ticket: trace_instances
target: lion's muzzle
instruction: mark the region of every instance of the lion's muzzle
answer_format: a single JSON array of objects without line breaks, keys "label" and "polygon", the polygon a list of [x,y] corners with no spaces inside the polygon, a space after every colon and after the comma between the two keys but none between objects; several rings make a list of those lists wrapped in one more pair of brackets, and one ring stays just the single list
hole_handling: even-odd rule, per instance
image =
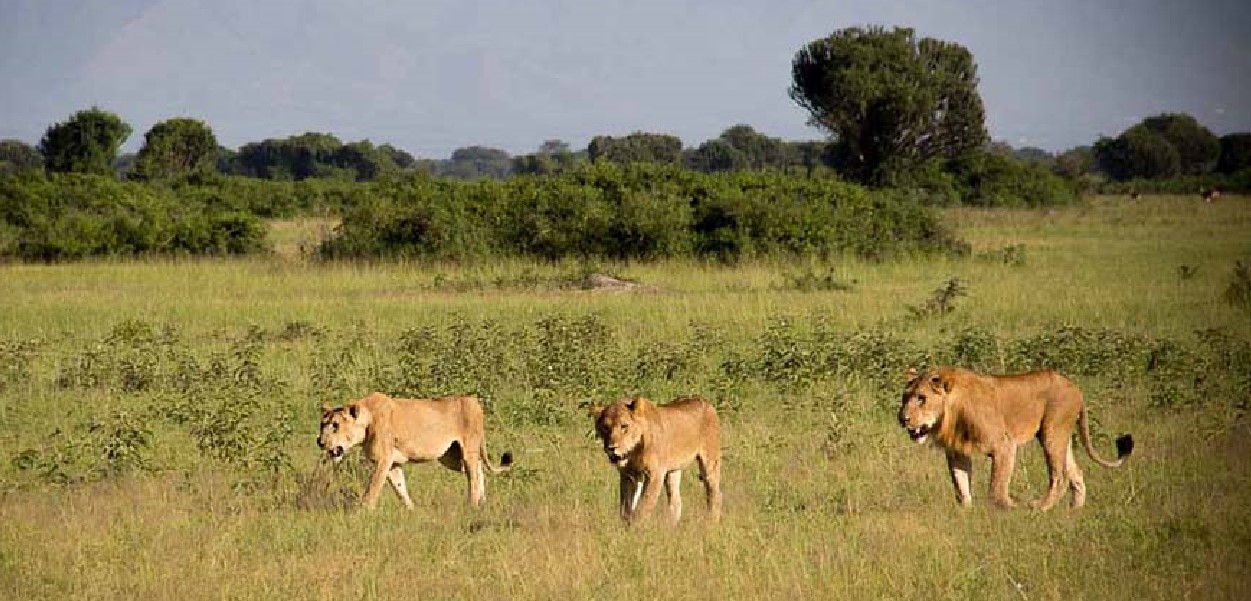
[{"label": "lion's muzzle", "polygon": [[923,424],[914,428],[906,428],[908,434],[912,440],[919,443],[924,441],[932,430],[932,426],[928,424]]}]

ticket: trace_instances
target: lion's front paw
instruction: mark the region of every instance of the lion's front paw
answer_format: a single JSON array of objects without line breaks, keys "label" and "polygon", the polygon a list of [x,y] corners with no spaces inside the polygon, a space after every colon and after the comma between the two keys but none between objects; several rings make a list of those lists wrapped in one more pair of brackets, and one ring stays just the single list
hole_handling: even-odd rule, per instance
[{"label": "lion's front paw", "polygon": [[1009,497],[1003,498],[995,499],[995,505],[1002,509],[1013,509],[1017,507],[1017,501]]}]

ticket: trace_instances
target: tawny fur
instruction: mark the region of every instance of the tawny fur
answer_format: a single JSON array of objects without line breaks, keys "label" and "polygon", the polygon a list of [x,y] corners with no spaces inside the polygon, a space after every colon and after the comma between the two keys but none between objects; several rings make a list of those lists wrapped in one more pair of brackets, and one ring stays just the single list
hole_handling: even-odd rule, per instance
[{"label": "tawny fur", "polygon": [[485,472],[497,473],[510,469],[511,455],[505,452],[500,467],[490,465],[485,445],[483,409],[479,400],[471,396],[455,396],[432,399],[398,399],[377,392],[339,408],[324,407],[318,444],[332,459],[340,460],[347,450],[362,444],[364,454],[375,466],[363,500],[364,507],[375,508],[385,481],[389,481],[406,508],[413,508],[401,467],[405,462],[425,462],[436,460],[449,469],[464,473],[468,479],[468,501],[475,506],[485,500]]},{"label": "tawny fur", "polygon": [[1072,452],[1072,435],[1075,428],[1079,431],[1082,443],[1090,457],[1104,467],[1119,467],[1133,450],[1133,438],[1127,435],[1117,439],[1118,460],[1104,460],[1093,450],[1082,391],[1068,379],[1052,370],[1009,375],[983,375],[962,368],[942,367],[922,373],[910,372],[898,416],[901,424],[918,443],[930,440],[945,449],[952,480],[959,502],[964,505],[972,503],[971,480],[973,457],[988,456],[992,459],[991,494],[995,503],[1004,507],[1016,506],[1009,489],[1018,447],[1035,438],[1042,443],[1049,476],[1049,487],[1044,496],[1032,505],[1041,510],[1049,509],[1061,498],[1066,480],[1073,493],[1072,507],[1081,507],[1087,498],[1084,478]]},{"label": "tawny fur", "polygon": [[696,461],[704,484],[710,519],[715,522],[720,518],[722,501],[721,478],[720,427],[715,409],[708,401],[694,397],[681,397],[666,405],[657,405],[642,397],[621,399],[607,407],[592,406],[590,414],[595,421],[596,433],[612,463],[618,468],[620,513],[625,520],[632,523],[649,515],[654,511],[663,483],[668,495],[670,520],[676,523],[680,519],[682,508],[680,489],[681,469]]}]

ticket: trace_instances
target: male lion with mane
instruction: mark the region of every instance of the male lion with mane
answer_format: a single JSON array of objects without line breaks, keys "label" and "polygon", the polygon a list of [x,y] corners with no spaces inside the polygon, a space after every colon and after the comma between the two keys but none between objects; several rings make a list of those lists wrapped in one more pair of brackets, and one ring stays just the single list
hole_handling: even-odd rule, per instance
[{"label": "male lion with mane", "polygon": [[1133,450],[1133,438],[1126,434],[1116,440],[1118,459],[1110,462],[1098,456],[1092,446],[1082,391],[1068,379],[1052,370],[1009,375],[984,375],[962,368],[942,367],[922,373],[910,369],[898,416],[899,422],[915,442],[923,443],[931,439],[945,450],[951,477],[960,505],[971,505],[972,457],[985,454],[992,459],[991,494],[996,505],[1007,508],[1015,506],[1009,488],[1018,447],[1036,437],[1042,444],[1049,476],[1049,487],[1043,498],[1030,504],[1040,510],[1048,510],[1061,498],[1066,477],[1073,493],[1072,507],[1079,508],[1086,502],[1086,489],[1083,476],[1072,451],[1072,435],[1076,424],[1084,447],[1093,460],[1105,467],[1120,467]]},{"label": "male lion with mane", "polygon": [[504,453],[499,467],[491,466],[485,446],[483,409],[479,400],[471,396],[452,396],[433,399],[399,399],[377,392],[339,408],[323,407],[318,445],[337,463],[349,449],[362,444],[365,454],[375,467],[362,503],[371,510],[378,502],[384,481],[388,480],[406,507],[413,508],[401,466],[407,462],[427,462],[436,459],[448,469],[465,473],[468,479],[468,500],[474,506],[480,505],[485,500],[485,472],[498,473],[510,470],[512,461],[511,453]]},{"label": "male lion with mane", "polygon": [[630,524],[652,513],[658,501],[662,480],[668,496],[669,517],[675,523],[680,519],[682,508],[680,489],[681,470],[693,461],[698,462],[700,476],[704,483],[710,519],[715,522],[720,518],[722,499],[720,484],[720,429],[715,409],[708,401],[695,397],[681,397],[666,405],[656,405],[644,397],[624,398],[604,408],[594,404],[590,409],[590,415],[595,421],[595,429],[609,460],[619,471],[619,499],[621,516]]}]

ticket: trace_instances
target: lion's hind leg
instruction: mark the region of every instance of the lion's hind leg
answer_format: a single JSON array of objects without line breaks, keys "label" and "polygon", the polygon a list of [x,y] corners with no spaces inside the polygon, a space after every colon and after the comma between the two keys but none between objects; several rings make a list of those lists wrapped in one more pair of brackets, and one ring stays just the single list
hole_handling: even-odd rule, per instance
[{"label": "lion's hind leg", "polygon": [[1082,507],[1085,503],[1086,499],[1086,489],[1083,472],[1078,465],[1070,441],[1065,463],[1065,471],[1069,481],[1069,486],[1073,496],[1071,501],[1071,505],[1074,509]]},{"label": "lion's hind leg", "polygon": [[1050,433],[1044,428],[1039,435],[1039,440],[1043,447],[1045,461],[1048,473],[1048,489],[1042,498],[1030,505],[1041,511],[1046,511],[1050,509],[1057,503],[1064,492],[1068,459],[1071,454],[1071,433],[1061,435]]}]

